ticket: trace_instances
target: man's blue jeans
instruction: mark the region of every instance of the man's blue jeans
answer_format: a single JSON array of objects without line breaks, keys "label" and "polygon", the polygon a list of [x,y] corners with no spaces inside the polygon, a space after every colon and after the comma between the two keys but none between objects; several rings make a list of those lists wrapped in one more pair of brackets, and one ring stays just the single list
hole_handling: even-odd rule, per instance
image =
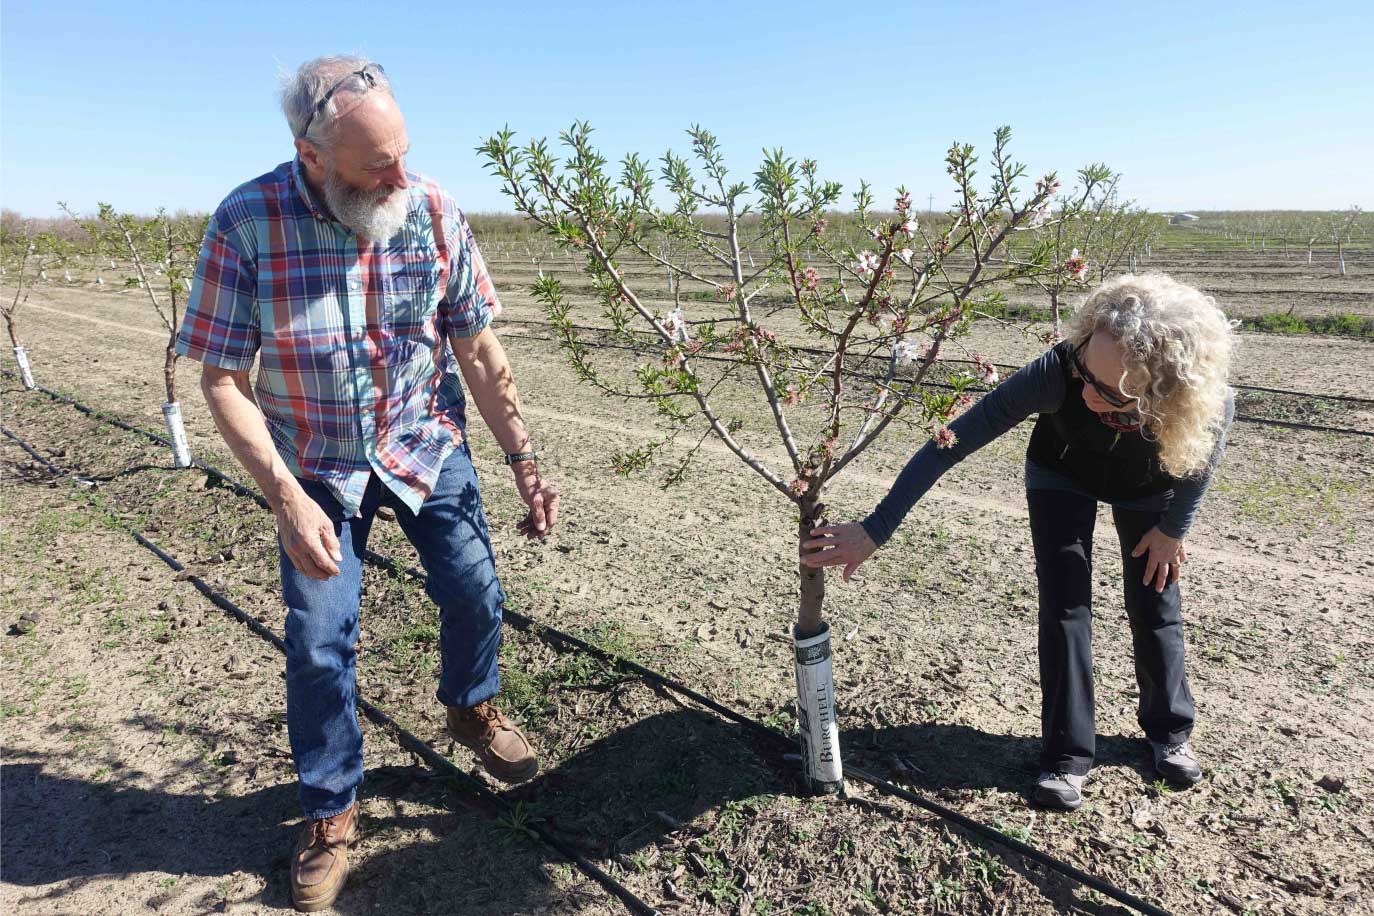
[{"label": "man's blue jeans", "polygon": [[426,592],[439,608],[442,669],[436,697],[447,706],[469,707],[495,696],[500,688],[497,661],[505,596],[500,587],[469,449],[464,442],[446,459],[433,492],[418,514],[413,513],[373,475],[358,515],[350,519],[326,487],[317,481],[299,480],[306,493],[320,505],[333,522],[343,556],[339,575],[323,581],[311,579],[298,572],[279,544],[279,559],[287,614],[285,628],[288,733],[300,783],[300,797],[306,818],[329,817],[348,809],[363,778],[362,736],[355,710],[355,645],[358,637],[362,562],[371,524],[380,505],[392,508],[402,529],[416,549],[427,573]]}]

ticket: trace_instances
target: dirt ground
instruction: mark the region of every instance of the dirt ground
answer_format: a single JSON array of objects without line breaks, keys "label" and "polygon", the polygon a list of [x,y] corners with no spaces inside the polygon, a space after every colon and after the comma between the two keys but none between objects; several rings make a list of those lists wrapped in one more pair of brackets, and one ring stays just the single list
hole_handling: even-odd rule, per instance
[{"label": "dirt ground", "polygon": [[[848,757],[1178,913],[1374,913],[1374,687],[1374,565],[1362,542],[1374,523],[1374,440],[1239,424],[1191,541],[1184,605],[1205,781],[1187,793],[1156,785],[1133,713],[1137,696],[1107,514],[1099,517],[1097,665],[1099,760],[1084,808],[1069,817],[1036,811],[1025,798],[1038,743],[1034,584],[1019,471],[1028,430],[1016,430],[952,472],[853,583],[832,585],[830,604],[842,738]],[[24,913],[274,911],[286,905],[285,864],[296,813],[277,657],[101,517],[132,522],[276,629],[281,622],[270,516],[196,473],[171,472],[160,449],[3,380],[4,424],[101,484],[88,493],[50,483],[8,442],[4,447],[4,625],[32,607],[44,618],[28,635],[3,637],[4,909]],[[793,761],[642,683],[507,628],[502,703],[524,721],[545,759],[543,776],[506,795],[664,911],[743,913],[1119,913],[1121,908],[855,784],[848,800],[802,798]],[[503,580],[515,609],[624,652],[752,715],[789,728],[792,675],[787,627],[796,605],[788,507],[717,448],[704,447],[685,487],[660,491],[655,471],[627,479],[610,473],[606,456],[654,435],[650,414],[579,387],[555,346],[531,332],[537,312],[498,268],[508,308],[503,332],[547,469],[565,492],[565,523],[546,544],[524,544],[513,530],[521,511],[491,438],[477,424],[472,437]],[[510,820],[500,823],[368,729],[367,837],[339,912],[605,913],[619,906]],[[134,295],[46,289],[21,315],[39,381],[157,430],[163,332]],[[437,738],[435,614],[413,582],[368,573],[359,689],[427,740]],[[1238,381],[1374,397],[1374,342],[1244,335]],[[837,519],[867,512],[919,440],[896,432],[839,481],[830,501]],[[233,469],[195,389],[196,367],[183,366],[181,398],[194,453]],[[771,461],[760,408],[722,393],[746,421],[745,437]],[[394,526],[380,526],[371,546],[408,563],[414,556]],[[1370,429],[1365,407],[1343,407],[1324,422]],[[1019,342],[990,334],[975,344],[1009,362]]]}]

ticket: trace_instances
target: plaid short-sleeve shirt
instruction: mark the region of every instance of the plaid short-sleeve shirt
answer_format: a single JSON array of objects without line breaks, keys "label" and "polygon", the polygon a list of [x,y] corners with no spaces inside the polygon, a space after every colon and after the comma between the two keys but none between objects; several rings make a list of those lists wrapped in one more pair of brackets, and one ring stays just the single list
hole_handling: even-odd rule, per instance
[{"label": "plaid short-sleeve shirt", "polygon": [[355,234],[323,213],[312,199],[297,159],[235,189],[213,214],[203,243],[176,348],[179,354],[226,369],[247,370],[260,360],[254,391],[278,451],[294,475],[323,482],[350,514],[356,513],[373,472],[415,512],[432,491],[442,463],[461,440],[465,423],[465,401],[450,338],[476,335],[499,313],[501,307],[464,215],[436,182],[408,173],[410,212],[401,232],[386,243],[361,243]]}]

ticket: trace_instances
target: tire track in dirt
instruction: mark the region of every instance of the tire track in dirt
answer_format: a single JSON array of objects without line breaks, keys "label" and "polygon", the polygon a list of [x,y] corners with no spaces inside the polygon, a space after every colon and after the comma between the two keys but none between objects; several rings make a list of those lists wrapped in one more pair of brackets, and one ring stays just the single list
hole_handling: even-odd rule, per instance
[{"label": "tire track in dirt", "polygon": [[80,320],[112,329],[154,337],[166,341],[168,334],[164,331],[154,331],[122,324],[77,313],[40,305],[33,303],[28,303],[27,308]]}]

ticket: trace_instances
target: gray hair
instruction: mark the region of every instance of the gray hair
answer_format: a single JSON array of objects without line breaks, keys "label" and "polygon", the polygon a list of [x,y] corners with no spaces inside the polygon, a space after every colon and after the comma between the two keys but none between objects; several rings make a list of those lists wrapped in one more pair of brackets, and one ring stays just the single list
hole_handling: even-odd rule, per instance
[{"label": "gray hair", "polygon": [[[361,94],[357,89],[347,84],[339,89],[321,111],[312,118],[321,98],[338,82],[350,73],[363,69],[374,62],[363,56],[325,56],[304,63],[294,73],[283,73],[281,91],[281,106],[294,137],[305,139],[325,149],[329,147],[333,125],[343,101]],[[390,83],[385,73],[376,69],[376,89],[391,94]]]}]

